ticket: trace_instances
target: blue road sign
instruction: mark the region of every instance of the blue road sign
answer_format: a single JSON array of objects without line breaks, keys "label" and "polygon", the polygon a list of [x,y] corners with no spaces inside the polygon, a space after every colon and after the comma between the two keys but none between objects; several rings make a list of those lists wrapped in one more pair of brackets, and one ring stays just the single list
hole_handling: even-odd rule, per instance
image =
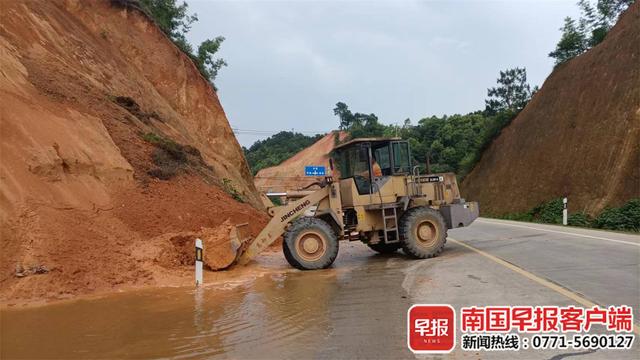
[{"label": "blue road sign", "polygon": [[305,176],[325,176],[326,174],[325,166],[305,166]]}]

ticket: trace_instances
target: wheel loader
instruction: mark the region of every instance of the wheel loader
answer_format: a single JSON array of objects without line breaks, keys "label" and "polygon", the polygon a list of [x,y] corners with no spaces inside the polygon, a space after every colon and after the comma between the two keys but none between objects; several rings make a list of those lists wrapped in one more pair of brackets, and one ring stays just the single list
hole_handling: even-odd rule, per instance
[{"label": "wheel loader", "polygon": [[[418,166],[412,166],[409,143],[398,138],[358,138],[336,147],[331,153],[329,175],[313,185],[320,189],[287,192],[287,205],[267,208],[272,219],[251,243],[243,243],[232,233],[232,241],[238,253],[237,263],[245,264],[282,235],[284,256],[291,265],[302,270],[322,269],[331,266],[338,254],[339,240],[362,241],[375,251],[381,253],[391,253],[400,249],[410,257],[421,259],[437,256],[444,248],[448,229],[468,226],[478,217],[479,209],[477,202],[466,202],[461,198],[454,173],[420,174]],[[338,180],[333,178],[334,163],[337,167]]]}]

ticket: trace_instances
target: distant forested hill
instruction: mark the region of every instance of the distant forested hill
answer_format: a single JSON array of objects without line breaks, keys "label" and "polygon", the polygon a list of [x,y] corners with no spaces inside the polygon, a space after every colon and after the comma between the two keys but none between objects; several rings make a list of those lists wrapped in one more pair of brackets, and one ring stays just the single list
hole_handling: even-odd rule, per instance
[{"label": "distant forested hill", "polygon": [[289,158],[298,152],[311,145],[324,136],[323,134],[309,136],[299,133],[287,131],[282,131],[264,140],[256,141],[251,147],[243,149],[251,170],[254,175],[260,170],[264,168],[274,166]]}]

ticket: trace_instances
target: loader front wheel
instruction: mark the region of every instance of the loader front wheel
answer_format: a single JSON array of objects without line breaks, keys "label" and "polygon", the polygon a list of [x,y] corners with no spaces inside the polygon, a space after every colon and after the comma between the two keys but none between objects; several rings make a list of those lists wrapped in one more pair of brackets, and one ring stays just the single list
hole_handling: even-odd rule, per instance
[{"label": "loader front wheel", "polygon": [[327,268],[332,264],[337,256],[339,247],[337,237],[330,225],[321,219],[313,217],[301,217],[293,222],[284,234],[283,251],[286,259],[292,266],[302,270],[311,270]]},{"label": "loader front wheel", "polygon": [[409,210],[403,217],[401,221],[400,231],[402,248],[404,253],[412,257],[423,259],[434,257],[441,253],[445,244],[447,235],[447,231],[444,219],[438,211],[429,207],[421,206]]}]

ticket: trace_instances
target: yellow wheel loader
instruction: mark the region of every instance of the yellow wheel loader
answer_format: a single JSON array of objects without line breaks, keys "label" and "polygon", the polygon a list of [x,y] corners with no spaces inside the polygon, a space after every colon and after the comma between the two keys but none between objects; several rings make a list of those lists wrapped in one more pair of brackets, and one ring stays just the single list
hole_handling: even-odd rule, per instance
[{"label": "yellow wheel loader", "polygon": [[402,248],[403,252],[414,258],[423,259],[436,256],[442,251],[446,241],[447,230],[470,225],[478,216],[479,208],[477,202],[466,202],[460,196],[455,175],[450,173],[420,175],[418,166],[412,167],[409,143],[398,138],[363,138],[352,140],[335,148],[331,155],[330,168],[337,164],[338,182],[330,175],[315,184],[320,189],[313,191],[295,191],[286,193],[287,205],[267,208],[272,220],[247,247],[232,233],[232,240],[238,252],[237,263],[246,263],[283,235],[283,254],[291,265],[303,270],[328,268],[338,256],[339,240],[362,241],[378,253],[392,253]]}]

